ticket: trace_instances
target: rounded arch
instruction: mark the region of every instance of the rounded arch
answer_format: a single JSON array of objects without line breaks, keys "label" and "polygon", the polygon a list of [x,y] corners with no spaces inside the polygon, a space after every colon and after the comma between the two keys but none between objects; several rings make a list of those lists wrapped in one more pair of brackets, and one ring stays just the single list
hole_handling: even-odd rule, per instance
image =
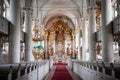
[{"label": "rounded arch", "polygon": [[69,18],[69,21],[70,19],[75,26],[75,22],[74,19],[76,18],[75,15],[74,16],[71,12],[67,11],[61,11],[57,9],[55,10],[53,10],[49,12],[46,16],[45,15],[43,21],[42,19],[42,24],[46,25],[47,23],[51,18],[57,16],[55,17],[60,16],[65,16]]},{"label": "rounded arch", "polygon": [[52,21],[60,17],[64,20],[67,20],[69,28],[74,29],[75,29],[75,26],[73,22],[69,17],[65,15],[58,14],[56,15],[55,15],[49,18],[49,20],[46,20],[48,21],[44,24],[45,28],[49,29],[52,25]]}]

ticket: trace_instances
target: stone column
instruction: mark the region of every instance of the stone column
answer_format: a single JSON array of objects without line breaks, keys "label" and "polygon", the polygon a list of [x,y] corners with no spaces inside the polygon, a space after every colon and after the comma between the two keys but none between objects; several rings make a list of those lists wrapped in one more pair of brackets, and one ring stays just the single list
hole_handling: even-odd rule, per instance
[{"label": "stone column", "polygon": [[[65,44],[64,53],[65,57],[67,57],[67,53],[66,49],[67,45],[66,47],[66,41],[65,39],[64,41],[64,46]],[[65,38],[66,39],[66,35]]]},{"label": "stone column", "polygon": [[76,48],[78,48],[78,52],[76,52],[78,59],[80,59],[80,26],[78,26],[76,32]]},{"label": "stone column", "polygon": [[75,56],[75,51],[74,53],[75,49],[75,45],[74,47],[75,43],[74,44],[75,40],[74,42],[75,37],[74,34],[71,38],[71,58],[74,58]]},{"label": "stone column", "polygon": [[73,58],[73,37],[71,35],[71,58]]},{"label": "stone column", "polygon": [[82,60],[85,61],[86,61],[86,35],[87,27],[86,22],[81,23],[85,25],[82,26]]},{"label": "stone column", "polygon": [[31,24],[32,26],[31,22],[32,23],[30,16],[31,16],[31,12],[28,10],[26,10],[25,19],[25,31],[26,29],[25,38],[25,61],[30,61],[28,62],[33,61],[32,47],[32,29],[31,31],[32,27]]},{"label": "stone column", "polygon": [[24,50],[24,43],[19,43],[21,44],[20,48],[21,47],[20,51],[21,49],[20,54],[20,61],[23,62],[24,60],[24,53],[25,55]]},{"label": "stone column", "polygon": [[63,51],[64,57],[65,59],[65,38],[64,41],[63,45],[64,43],[63,47]]},{"label": "stone column", "polygon": [[89,10],[89,61],[95,61],[96,59],[96,49],[95,51],[96,45],[95,47],[96,43],[95,38],[96,24],[95,14],[95,10],[94,7],[91,7]]},{"label": "stone column", "polygon": [[[80,47],[80,60],[84,59],[82,57],[82,41],[83,37],[82,39],[83,34],[82,33],[82,29],[80,29],[80,45],[79,43]],[[81,25],[81,27],[82,27],[82,26]]]},{"label": "stone column", "polygon": [[[79,28],[79,33],[78,33],[78,59],[81,59],[81,55],[80,54],[82,53],[80,52],[80,28]],[[79,26],[80,27],[80,26]]]},{"label": "stone column", "polygon": [[32,52],[32,29],[31,31],[32,27],[33,23],[32,25],[31,14],[31,7],[30,9],[31,5],[31,1],[29,0],[25,0],[25,11],[26,9],[25,16],[25,33],[26,31],[25,36],[25,61],[29,62],[34,60],[34,58]]},{"label": "stone column", "polygon": [[47,56],[47,60],[48,59],[50,58],[49,53],[49,35],[47,38],[47,54],[46,52]]},{"label": "stone column", "polygon": [[10,8],[8,6],[6,9],[6,19],[10,20],[8,19],[10,19],[10,14],[9,16],[10,10],[9,12]]},{"label": "stone column", "polygon": [[44,57],[46,60],[46,56],[47,48],[47,40],[45,35],[44,47],[45,51],[44,52]]},{"label": "stone column", "polygon": [[117,0],[117,15],[119,15],[120,17],[120,0]]},{"label": "stone column", "polygon": [[56,57],[57,49],[56,51],[57,48],[56,37],[55,35],[55,50],[54,57]]},{"label": "stone column", "polygon": [[45,49],[45,59],[49,59],[49,45],[48,36],[49,35],[45,36],[45,47],[44,45]]},{"label": "stone column", "polygon": [[54,45],[53,50],[54,48],[53,52],[53,56],[54,58],[55,54],[56,50],[55,52],[56,49],[55,44],[56,46],[55,41],[55,37],[54,40]]},{"label": "stone column", "polygon": [[75,58],[75,47],[76,49],[75,44],[75,36],[73,36],[73,58]]},{"label": "stone column", "polygon": [[1,0],[0,3],[0,15],[3,15],[4,7],[3,6],[4,0]]},{"label": "stone column", "polygon": [[108,29],[105,29],[106,26],[111,22],[112,18],[112,9],[111,0],[102,0],[102,57],[104,62],[111,62],[112,61],[113,53],[113,38],[112,33],[110,33]]},{"label": "stone column", "polygon": [[20,61],[20,0],[11,0],[10,3],[10,21],[12,22],[13,26],[10,26],[9,41],[9,59],[10,63],[19,63]]},{"label": "stone column", "polygon": [[0,64],[2,64],[2,44],[0,44]]},{"label": "stone column", "polygon": [[[81,47],[81,35],[80,35],[80,28],[79,28],[79,33],[78,33],[78,59],[83,59],[81,58],[81,51],[80,51],[80,47]],[[79,26],[80,27],[80,26]]]},{"label": "stone column", "polygon": [[71,58],[75,58],[75,30],[72,30],[71,43],[71,54],[72,52]]}]

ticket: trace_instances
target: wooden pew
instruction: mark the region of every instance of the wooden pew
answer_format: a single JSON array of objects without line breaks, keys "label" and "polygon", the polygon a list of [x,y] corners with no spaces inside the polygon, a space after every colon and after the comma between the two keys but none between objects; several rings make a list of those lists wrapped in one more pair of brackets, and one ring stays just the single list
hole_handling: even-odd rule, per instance
[{"label": "wooden pew", "polygon": [[9,67],[5,66],[6,67],[0,67],[0,79],[3,80],[8,80],[9,70],[10,72],[10,65]]},{"label": "wooden pew", "polygon": [[120,79],[120,64],[115,63],[113,66],[113,70],[115,71],[114,74],[115,72],[114,76],[119,79]]},{"label": "wooden pew", "polygon": [[9,80],[10,76],[8,75],[11,75],[11,80],[13,80],[17,79],[18,75],[18,71],[22,72],[21,73],[20,77],[22,75],[24,75],[25,70],[24,72],[25,68],[25,64],[2,64],[4,65],[0,65],[0,80]]}]

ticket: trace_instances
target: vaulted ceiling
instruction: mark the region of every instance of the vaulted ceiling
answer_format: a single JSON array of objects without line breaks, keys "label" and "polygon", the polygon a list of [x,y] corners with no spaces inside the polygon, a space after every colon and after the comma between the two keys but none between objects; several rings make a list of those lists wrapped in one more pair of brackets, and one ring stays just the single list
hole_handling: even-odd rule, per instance
[{"label": "vaulted ceiling", "polygon": [[75,23],[73,24],[77,24],[77,21],[78,19],[86,17],[87,11],[86,13],[87,9],[87,5],[86,0],[33,0],[32,4],[34,5],[32,5],[33,11],[33,16],[31,17],[40,19],[41,22],[45,23],[51,18],[59,15],[63,16],[61,15],[67,16]]},{"label": "vaulted ceiling", "polygon": [[[32,18],[34,19],[38,18],[36,19],[39,19],[40,24],[46,24],[48,20],[56,16],[60,16],[58,15],[63,16],[61,15],[69,17],[73,22],[75,26],[76,25],[80,22],[80,21],[82,18],[86,18],[88,14],[87,11],[87,10],[91,4],[94,0],[29,0],[31,3],[31,8],[33,9],[33,13]],[[94,6],[98,8],[98,10],[100,6],[101,8],[101,0],[95,0],[96,2],[96,4]],[[25,0],[21,0],[22,3],[21,3],[24,8],[25,6]],[[114,2],[117,0],[112,0],[112,2]]]}]

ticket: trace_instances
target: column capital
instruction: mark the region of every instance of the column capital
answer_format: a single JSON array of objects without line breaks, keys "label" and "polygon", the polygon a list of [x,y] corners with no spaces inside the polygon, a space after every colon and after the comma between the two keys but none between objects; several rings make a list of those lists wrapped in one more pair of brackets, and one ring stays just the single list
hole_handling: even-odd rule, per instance
[{"label": "column capital", "polygon": [[33,13],[33,9],[29,7],[23,7],[23,9],[26,13],[26,15],[31,16]]},{"label": "column capital", "polygon": [[91,13],[97,9],[96,7],[90,7],[87,9],[88,13]]},{"label": "column capital", "polygon": [[87,10],[96,10],[97,8],[93,6],[91,6],[87,8],[89,9]]},{"label": "column capital", "polygon": [[33,11],[34,10],[30,7],[23,7],[23,10],[29,11]]}]

